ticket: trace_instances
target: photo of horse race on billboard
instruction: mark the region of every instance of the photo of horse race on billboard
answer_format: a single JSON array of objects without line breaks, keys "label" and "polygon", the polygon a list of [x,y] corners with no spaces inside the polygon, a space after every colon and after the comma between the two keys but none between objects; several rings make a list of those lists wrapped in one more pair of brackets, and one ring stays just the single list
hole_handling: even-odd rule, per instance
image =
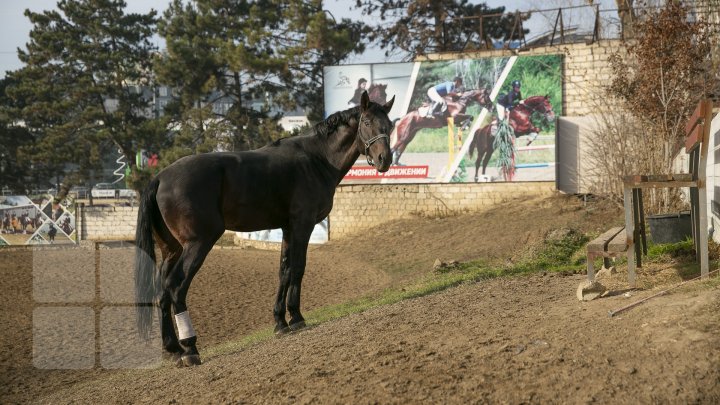
[{"label": "photo of horse race on billboard", "polygon": [[0,246],[10,245],[61,244],[74,244],[75,232],[75,219],[74,210],[61,204],[53,203],[51,197],[47,196],[34,201],[26,196],[1,196],[0,201],[0,221],[2,225],[0,229]]},{"label": "photo of horse race on billboard", "polygon": [[539,56],[518,56],[409,63],[338,66],[325,68],[325,96],[326,116],[353,106],[352,99],[366,89],[372,101],[383,102],[396,96],[395,104],[389,115],[395,125],[390,141],[394,164],[387,173],[377,173],[360,158],[342,182],[349,183],[373,183],[555,181],[555,133],[556,117],[562,115],[562,55]]}]

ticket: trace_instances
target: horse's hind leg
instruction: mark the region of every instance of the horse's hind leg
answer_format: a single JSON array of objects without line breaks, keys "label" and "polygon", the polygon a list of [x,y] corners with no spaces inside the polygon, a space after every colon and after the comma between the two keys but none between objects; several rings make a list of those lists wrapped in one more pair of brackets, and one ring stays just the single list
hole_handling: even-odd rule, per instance
[{"label": "horse's hind leg", "polygon": [[484,148],[484,156],[482,164],[482,174],[485,175],[487,166],[491,158],[494,151],[494,147],[493,145],[494,141],[493,137],[490,137],[486,144]]},{"label": "horse's hind leg", "polygon": [[[161,314],[161,327],[163,348],[166,356],[174,360],[178,360],[182,354],[183,350],[178,340],[174,327],[172,316],[172,299],[168,290],[164,287],[159,301]],[[170,271],[174,268],[182,251],[177,252],[172,252],[168,257],[164,258],[161,268],[161,276],[163,280],[163,286],[167,285],[165,280],[169,277]]]},{"label": "horse's hind leg", "polygon": [[221,236],[222,230],[216,237],[190,241],[184,244],[182,254],[166,280],[166,287],[172,300],[178,332],[179,343],[182,349],[181,361],[184,366],[198,365],[201,363],[199,353],[196,347],[197,338],[187,311],[186,299],[188,290],[193,278],[201,266],[214,243]]},{"label": "horse's hind leg", "polygon": [[182,253],[182,247],[176,239],[171,234],[163,222],[155,225],[156,232],[156,242],[162,254],[162,262],[160,267],[161,287],[161,293],[159,301],[162,344],[165,356],[177,361],[182,354],[183,350],[179,343],[174,327],[171,310],[172,300],[168,288],[168,279],[172,270],[174,269]]}]

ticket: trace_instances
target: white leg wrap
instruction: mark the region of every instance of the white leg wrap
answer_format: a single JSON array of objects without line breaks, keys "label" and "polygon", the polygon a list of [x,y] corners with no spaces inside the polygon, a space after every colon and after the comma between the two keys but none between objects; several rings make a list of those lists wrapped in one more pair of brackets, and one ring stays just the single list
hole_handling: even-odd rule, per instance
[{"label": "white leg wrap", "polygon": [[196,336],[196,332],[193,328],[189,315],[188,310],[183,312],[175,315],[175,320],[178,332],[178,339],[182,340]]}]

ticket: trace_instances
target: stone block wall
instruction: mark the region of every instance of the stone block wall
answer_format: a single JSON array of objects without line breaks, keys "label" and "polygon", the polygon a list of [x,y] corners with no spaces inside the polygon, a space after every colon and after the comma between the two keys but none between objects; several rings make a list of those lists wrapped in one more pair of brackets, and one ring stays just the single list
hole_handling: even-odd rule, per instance
[{"label": "stone block wall", "polygon": [[137,207],[105,206],[104,207],[79,205],[78,208],[76,219],[80,237],[81,240],[93,240],[97,241],[116,240],[134,240],[137,217]]},{"label": "stone block wall", "polygon": [[333,211],[330,216],[330,239],[339,238],[376,226],[394,219],[409,218],[415,216],[433,216],[440,217],[458,213],[479,211],[516,198],[529,195],[548,196],[555,191],[555,182],[524,182],[520,183],[416,184],[394,185],[349,185],[339,187],[335,195]]},{"label": "stone block wall", "polygon": [[[521,196],[536,195],[551,195],[555,189],[555,182],[526,182],[518,183],[422,184],[388,185],[346,185],[338,187],[335,197],[333,210],[330,216],[330,238],[340,238],[381,224],[391,220],[416,216],[436,216],[440,217],[458,213],[482,210]],[[137,207],[97,207],[79,206],[77,219],[81,240],[107,241],[114,240],[134,240],[137,211]]]}]

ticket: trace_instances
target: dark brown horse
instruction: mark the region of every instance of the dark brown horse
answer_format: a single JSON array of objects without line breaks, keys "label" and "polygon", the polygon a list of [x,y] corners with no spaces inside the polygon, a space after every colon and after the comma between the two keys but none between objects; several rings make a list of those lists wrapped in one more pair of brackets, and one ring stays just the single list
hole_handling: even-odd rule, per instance
[{"label": "dark brown horse", "polygon": [[[508,116],[509,124],[514,132],[514,136],[518,137],[531,134],[538,134],[540,130],[532,123],[531,118],[534,113],[539,113],[545,122],[553,121],[555,118],[554,112],[548,96],[534,96],[526,99],[512,109]],[[473,156],[475,149],[479,152],[476,161],[475,181],[477,182],[479,178],[478,174],[480,165],[482,164],[482,175],[485,175],[487,165],[494,151],[494,146],[495,136],[493,133],[493,124],[489,124],[476,131],[469,148],[469,157]]]},{"label": "dark brown horse", "polygon": [[387,84],[372,84],[367,90],[370,100],[376,103],[381,104],[385,104],[387,101],[387,94],[386,92]]},{"label": "dark brown horse", "polygon": [[[201,364],[196,345],[196,334],[191,324],[186,301],[189,286],[211,248],[226,229],[245,232],[279,228],[283,231],[278,290],[274,308],[275,332],[279,334],[303,328],[306,324],[300,310],[301,284],[305,269],[308,243],[315,224],[327,217],[331,210],[336,187],[362,153],[379,172],[386,172],[392,163],[388,135],[392,130],[392,123],[388,117],[394,98],[384,105],[373,103],[364,91],[359,106],[333,114],[302,135],[282,139],[258,150],[230,153],[210,153],[184,157],[158,173],[141,195],[136,232],[136,297],[138,305],[138,325],[141,336],[149,337],[155,303],[160,307],[163,350],[184,366]],[[155,244],[163,255],[160,268],[155,267]],[[173,328],[173,311],[178,333]],[[286,308],[290,315],[290,322],[286,322]]]},{"label": "dark brown horse", "polygon": [[446,96],[447,108],[446,116],[440,117],[436,116],[428,117],[418,110],[414,110],[402,117],[396,126],[396,140],[391,149],[393,154],[393,164],[398,165],[401,155],[420,129],[427,128],[441,128],[447,126],[447,118],[452,117],[456,125],[473,117],[464,113],[471,102],[475,102],[486,108],[491,108],[491,103],[488,89],[466,91],[455,101]]}]

